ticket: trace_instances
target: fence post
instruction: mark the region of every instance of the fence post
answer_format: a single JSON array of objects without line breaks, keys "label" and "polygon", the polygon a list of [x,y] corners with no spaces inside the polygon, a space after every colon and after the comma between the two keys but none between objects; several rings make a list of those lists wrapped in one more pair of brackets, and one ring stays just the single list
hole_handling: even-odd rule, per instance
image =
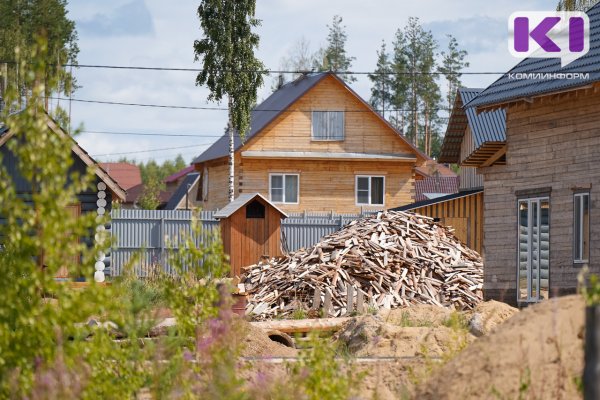
[{"label": "fence post", "polygon": [[584,400],[594,400],[600,398],[600,305],[586,307],[585,343],[585,363],[583,376],[584,396]]},{"label": "fence post", "polygon": [[159,232],[160,236],[159,240],[160,242],[160,256],[161,264],[163,268],[163,270],[166,270],[164,251],[165,245],[164,240],[165,221],[164,217],[161,217],[160,224],[160,228]]}]

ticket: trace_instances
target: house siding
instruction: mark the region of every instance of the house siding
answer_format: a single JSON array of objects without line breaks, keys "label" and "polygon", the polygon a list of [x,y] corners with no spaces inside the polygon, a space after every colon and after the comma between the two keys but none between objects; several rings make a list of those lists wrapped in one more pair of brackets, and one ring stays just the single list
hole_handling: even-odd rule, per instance
[{"label": "house siding", "polygon": [[[459,189],[464,190],[483,187],[483,176],[479,174],[476,167],[461,166],[459,172],[460,182]],[[475,145],[470,127],[467,127],[462,141],[460,152],[460,160],[459,164],[463,162],[475,149]]]},{"label": "house siding", "polygon": [[[385,175],[385,206],[363,206],[364,209],[380,209],[384,207],[395,207],[411,203],[414,199],[414,173],[415,161],[391,161],[381,162],[357,160],[258,159],[242,157],[241,152],[281,151],[331,153],[356,153],[404,155],[418,159],[421,164],[425,161],[411,146],[335,78],[330,76],[322,80],[275,119],[261,132],[249,140],[236,154],[236,194],[258,192],[269,199],[269,173],[300,173],[299,204],[284,204],[281,208],[285,211],[333,211],[339,213],[354,213],[362,211],[355,203],[355,175]],[[208,200],[199,204],[204,210],[222,209],[227,203],[228,173],[227,157],[195,165],[200,172],[206,165],[209,169]],[[312,141],[312,111],[345,111],[345,138],[339,141]]]},{"label": "house siding", "polygon": [[596,273],[600,272],[600,242],[593,240],[598,236],[597,223],[600,219],[600,160],[597,153],[600,146],[600,94],[591,89],[573,94],[540,98],[529,104],[511,105],[507,111],[507,165],[481,168],[485,181],[484,212],[485,296],[516,304],[517,246],[517,191],[531,189],[550,188],[550,295],[558,295],[575,291],[578,275],[583,265],[573,264],[573,196],[575,188],[590,188],[590,271]]}]

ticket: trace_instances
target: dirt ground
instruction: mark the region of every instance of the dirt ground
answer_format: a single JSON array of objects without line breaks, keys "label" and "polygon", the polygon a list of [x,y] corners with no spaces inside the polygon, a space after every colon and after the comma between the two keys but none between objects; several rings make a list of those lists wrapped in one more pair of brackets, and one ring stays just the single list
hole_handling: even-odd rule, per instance
[{"label": "dirt ground", "polygon": [[[407,309],[385,310],[376,315],[367,315],[354,318],[328,340],[339,349],[340,354],[350,354],[355,357],[353,367],[357,372],[365,374],[358,395],[360,399],[370,399],[375,398],[383,400],[405,398],[414,398],[415,388],[443,364],[478,339],[468,332],[468,321],[474,313],[479,313],[487,332],[519,311],[503,303],[487,302],[471,312],[459,313],[433,306],[421,305]],[[246,339],[245,357],[266,357],[266,360],[252,360],[252,371],[257,374],[279,379],[285,376],[285,362],[271,362],[268,357],[293,357],[298,355],[298,350],[292,349],[270,340],[265,332],[250,326]]]},{"label": "dirt ground", "polygon": [[528,307],[500,325],[491,333],[476,340],[462,352],[438,370],[434,372],[429,380],[420,386],[415,398],[430,399],[477,399],[486,398],[509,399],[519,398],[526,399],[576,399],[582,397],[577,388],[583,365],[584,302],[580,296],[574,295],[550,300]]}]

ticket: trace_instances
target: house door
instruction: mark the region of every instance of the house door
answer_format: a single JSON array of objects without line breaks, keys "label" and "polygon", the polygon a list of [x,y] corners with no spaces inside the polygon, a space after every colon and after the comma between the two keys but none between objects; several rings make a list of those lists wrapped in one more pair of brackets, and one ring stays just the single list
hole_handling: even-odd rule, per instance
[{"label": "house door", "polygon": [[[69,277],[69,272],[74,273],[78,270],[78,266],[80,261],[80,255],[76,255],[70,259],[66,260],[65,265],[61,266],[58,271],[56,275],[57,278],[65,278]],[[71,217],[79,218],[81,214],[81,204],[73,204],[66,207]],[[79,244],[79,237],[74,237],[71,239],[74,244]]]},{"label": "house door", "polygon": [[518,242],[519,246],[518,257],[518,302],[535,302],[548,298],[549,286],[549,237],[550,233],[549,226],[549,212],[550,208],[549,197],[518,200]]}]

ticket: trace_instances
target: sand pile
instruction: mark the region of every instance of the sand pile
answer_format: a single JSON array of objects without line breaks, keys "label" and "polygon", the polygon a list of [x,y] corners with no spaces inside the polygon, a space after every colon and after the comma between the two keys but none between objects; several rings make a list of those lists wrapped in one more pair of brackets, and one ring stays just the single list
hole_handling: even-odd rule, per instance
[{"label": "sand pile", "polygon": [[[579,295],[550,299],[532,306],[514,315],[488,335],[478,339],[453,359],[433,374],[429,380],[420,386],[417,398],[432,399],[466,399],[499,398],[572,399],[581,397],[576,383],[580,376],[583,368],[583,343],[585,303]],[[494,308],[493,304],[486,307]]]}]

